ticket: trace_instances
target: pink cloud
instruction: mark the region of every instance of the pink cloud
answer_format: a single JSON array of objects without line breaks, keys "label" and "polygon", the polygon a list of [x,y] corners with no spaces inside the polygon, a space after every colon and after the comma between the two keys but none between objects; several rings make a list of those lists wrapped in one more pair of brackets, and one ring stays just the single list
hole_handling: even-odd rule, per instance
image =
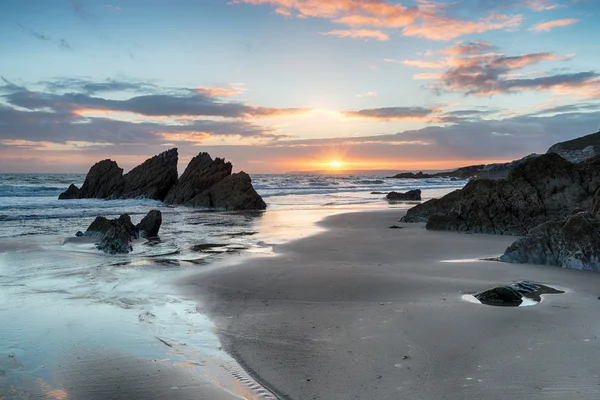
[{"label": "pink cloud", "polygon": [[540,23],[535,25],[528,30],[538,32],[550,32],[553,28],[569,26],[578,22],[578,20],[573,18],[563,19],[549,21]]},{"label": "pink cloud", "polygon": [[402,32],[406,36],[410,36],[421,37],[433,40],[446,41],[454,39],[467,34],[480,33],[493,30],[514,29],[519,27],[523,20],[523,15],[494,15],[488,18],[484,18],[477,21],[471,21],[459,20],[447,17],[439,17],[433,16],[422,19],[420,24],[415,24],[405,27]]},{"label": "pink cloud", "polygon": [[366,27],[386,28],[390,29],[403,28],[401,32],[405,36],[411,36],[422,37],[433,40],[450,40],[466,34],[480,33],[492,30],[514,29],[522,23],[522,15],[513,15],[493,14],[475,21],[457,19],[447,15],[447,10],[451,8],[452,4],[423,0],[417,1],[417,5],[410,7],[384,0],[330,0],[326,1],[318,0],[232,0],[232,4],[270,5],[275,7],[275,12],[286,16],[309,17],[317,17],[327,19],[334,23],[345,25],[356,29]]},{"label": "pink cloud", "polygon": [[388,35],[378,30],[373,30],[360,29],[356,30],[335,30],[327,32],[322,32],[321,35],[330,35],[339,37],[362,38],[367,39],[372,38],[381,41],[386,41],[390,39]]}]

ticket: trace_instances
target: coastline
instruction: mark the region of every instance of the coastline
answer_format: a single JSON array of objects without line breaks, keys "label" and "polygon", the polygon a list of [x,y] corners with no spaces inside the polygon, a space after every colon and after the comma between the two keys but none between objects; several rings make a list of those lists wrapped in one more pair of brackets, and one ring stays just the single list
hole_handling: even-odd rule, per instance
[{"label": "coastline", "polygon": [[[594,361],[589,355],[600,349],[597,300],[600,278],[597,274],[542,266],[506,264],[477,259],[499,255],[516,238],[427,231],[419,224],[402,224],[403,229],[389,229],[402,215],[402,210],[391,210],[348,213],[328,217],[317,225],[324,229],[311,236],[276,246],[274,257],[252,257],[190,276],[180,283],[185,292],[198,301],[199,310],[214,320],[223,346],[253,378],[283,399],[407,398],[505,398],[508,392],[515,398],[596,398],[600,392]],[[566,290],[566,294],[545,296],[541,303],[531,307],[505,308],[471,304],[461,299],[461,295],[521,280],[531,280]]]}]

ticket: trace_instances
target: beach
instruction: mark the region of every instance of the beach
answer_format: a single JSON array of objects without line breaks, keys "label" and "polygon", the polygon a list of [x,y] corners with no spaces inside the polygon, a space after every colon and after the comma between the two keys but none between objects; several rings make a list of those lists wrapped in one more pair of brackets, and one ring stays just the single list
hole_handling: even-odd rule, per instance
[{"label": "beach", "polygon": [[[598,399],[600,392],[597,353],[600,349],[599,294],[600,274],[542,266],[507,264],[479,259],[497,256],[516,238],[503,236],[426,231],[423,225],[397,223],[404,211],[385,210],[342,214],[329,217],[319,223],[322,230],[314,235],[275,246],[273,256],[244,258],[185,277],[180,283],[186,294],[198,301],[198,310],[209,315],[225,348],[253,378],[281,399],[525,399]],[[566,292],[562,294],[544,295],[541,304],[525,307],[495,307],[467,302],[461,296],[492,287],[523,280],[539,282]],[[403,229],[389,229],[396,224]]]}]

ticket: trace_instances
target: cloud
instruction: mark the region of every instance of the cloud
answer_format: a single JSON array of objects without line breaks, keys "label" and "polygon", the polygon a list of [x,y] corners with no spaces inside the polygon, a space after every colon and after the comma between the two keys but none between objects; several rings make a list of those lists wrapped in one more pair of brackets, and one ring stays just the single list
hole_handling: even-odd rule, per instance
[{"label": "cloud", "polygon": [[373,30],[360,29],[356,30],[334,30],[327,32],[322,32],[321,35],[330,35],[339,37],[362,38],[367,39],[372,38],[381,41],[387,41],[390,39],[388,35],[378,30]]},{"label": "cloud", "polygon": [[244,93],[245,89],[243,84],[229,84],[229,85],[213,87],[198,87],[194,88],[195,91],[202,94],[213,97],[229,97],[238,95]]},{"label": "cloud", "polygon": [[370,91],[370,92],[361,93],[356,95],[356,97],[360,98],[369,97],[377,97],[379,93]]},{"label": "cloud", "polygon": [[60,113],[44,111],[20,111],[8,107],[0,106],[0,140],[22,140],[38,142],[65,143],[69,141],[90,141],[115,144],[153,144],[184,137],[188,139],[178,141],[201,142],[211,136],[224,136],[257,137],[276,139],[283,136],[272,130],[244,121],[225,121],[195,120],[182,124],[144,122],[140,123],[103,118],[89,118],[70,113]]},{"label": "cloud", "polygon": [[486,52],[496,51],[497,47],[493,45],[490,42],[482,41],[475,42],[461,43],[454,46],[448,47],[439,51],[440,54],[451,55],[457,56],[460,55],[465,55],[480,54]]},{"label": "cloud", "polygon": [[357,111],[343,111],[341,114],[349,118],[366,119],[382,121],[418,120],[434,120],[433,115],[440,110],[422,107],[384,107],[386,108],[365,109]]},{"label": "cloud", "polygon": [[416,80],[434,80],[433,84],[426,86],[438,93],[449,92],[460,92],[470,95],[483,95],[487,96],[504,93],[514,93],[529,90],[548,90],[561,94],[569,94],[584,98],[594,98],[600,96],[600,74],[594,71],[589,71],[569,73],[548,73],[538,72],[532,77],[518,72],[529,66],[548,61],[563,61],[571,59],[574,55],[561,56],[554,53],[546,52],[533,53],[516,56],[507,56],[498,52],[496,47],[486,42],[476,42],[457,45],[443,49],[438,53],[450,55],[440,60],[386,60],[400,63],[412,67],[432,69],[440,69],[439,72],[417,74],[412,77]]},{"label": "cloud", "polygon": [[544,22],[535,25],[528,30],[538,32],[550,32],[553,28],[560,27],[568,26],[574,24],[578,22],[578,20],[573,18],[566,19],[561,19]]},{"label": "cloud", "polygon": [[525,6],[535,11],[542,12],[540,11],[545,11],[554,10],[558,8],[565,7],[564,5],[557,4],[547,0],[525,0],[523,3]]},{"label": "cloud", "polygon": [[410,36],[421,37],[432,40],[445,41],[451,40],[467,34],[481,33],[493,30],[499,30],[514,29],[521,25],[523,19],[523,15],[504,15],[496,14],[489,17],[480,19],[476,21],[460,20],[454,18],[433,16],[423,18],[421,23],[407,26],[402,31],[405,36]]},{"label": "cloud", "polygon": [[[269,5],[275,8],[276,13],[289,17],[293,16],[305,18],[310,17],[324,18],[334,23],[352,27],[354,31],[342,30],[338,32],[357,32],[360,28],[401,29],[402,35],[421,37],[433,40],[450,40],[463,35],[503,29],[514,29],[520,25],[523,19],[521,15],[505,15],[495,12],[485,17],[474,20],[463,20],[450,16],[452,7],[456,8],[461,6],[461,2],[446,3],[422,0],[418,0],[414,6],[408,7],[401,4],[383,0],[331,0],[327,1],[317,0],[233,0],[231,4]],[[378,38],[383,38],[387,33],[376,31],[369,32],[379,32]],[[351,35],[337,35],[345,37]]]},{"label": "cloud", "polygon": [[[84,92],[73,92],[59,93],[31,91],[23,88],[4,95],[4,100],[10,105],[31,110],[40,110],[49,109],[58,112],[66,112],[75,113],[86,110],[125,112],[154,117],[163,116],[195,117],[206,116],[229,118],[273,117],[277,116],[303,114],[311,110],[300,108],[280,108],[248,105],[236,102],[223,102],[218,97],[189,88],[183,88],[176,90],[167,88],[164,93],[159,93],[159,86],[154,86],[156,93],[135,96],[125,99],[114,99],[95,96]],[[132,88],[132,84],[128,82],[122,83],[114,81],[102,83],[90,82],[82,87],[92,89],[96,92],[119,87]],[[65,81],[60,81],[58,86],[66,88]]]},{"label": "cloud", "polygon": [[44,33],[36,31],[30,28],[26,27],[21,24],[17,24],[22,30],[26,32],[32,37],[40,41],[54,43],[60,48],[66,50],[72,50],[71,46],[66,39],[62,38],[55,40],[50,36]]},{"label": "cloud", "polygon": [[90,19],[94,16],[86,10],[81,0],[70,0],[71,4],[72,7],[74,11],[81,19],[86,20]]}]

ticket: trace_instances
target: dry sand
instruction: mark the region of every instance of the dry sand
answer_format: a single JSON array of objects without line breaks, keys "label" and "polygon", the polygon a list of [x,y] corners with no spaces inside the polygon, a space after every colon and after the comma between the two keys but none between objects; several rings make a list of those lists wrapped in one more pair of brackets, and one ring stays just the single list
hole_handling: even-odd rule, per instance
[{"label": "dry sand", "polygon": [[[421,224],[399,224],[400,211],[386,211],[336,215],[321,222],[327,231],[274,248],[278,256],[254,258],[236,265],[211,269],[186,280],[184,288],[198,298],[200,309],[214,318],[225,347],[258,381],[284,399],[600,399],[600,274],[541,266],[515,265],[485,261],[447,263],[442,260],[469,259],[499,255],[515,238],[426,231]],[[546,295],[541,303],[534,306],[513,308],[494,307],[469,303],[461,299],[461,295],[520,280],[532,280],[565,290],[566,294]],[[393,224],[401,225],[405,229],[388,229]]]}]

